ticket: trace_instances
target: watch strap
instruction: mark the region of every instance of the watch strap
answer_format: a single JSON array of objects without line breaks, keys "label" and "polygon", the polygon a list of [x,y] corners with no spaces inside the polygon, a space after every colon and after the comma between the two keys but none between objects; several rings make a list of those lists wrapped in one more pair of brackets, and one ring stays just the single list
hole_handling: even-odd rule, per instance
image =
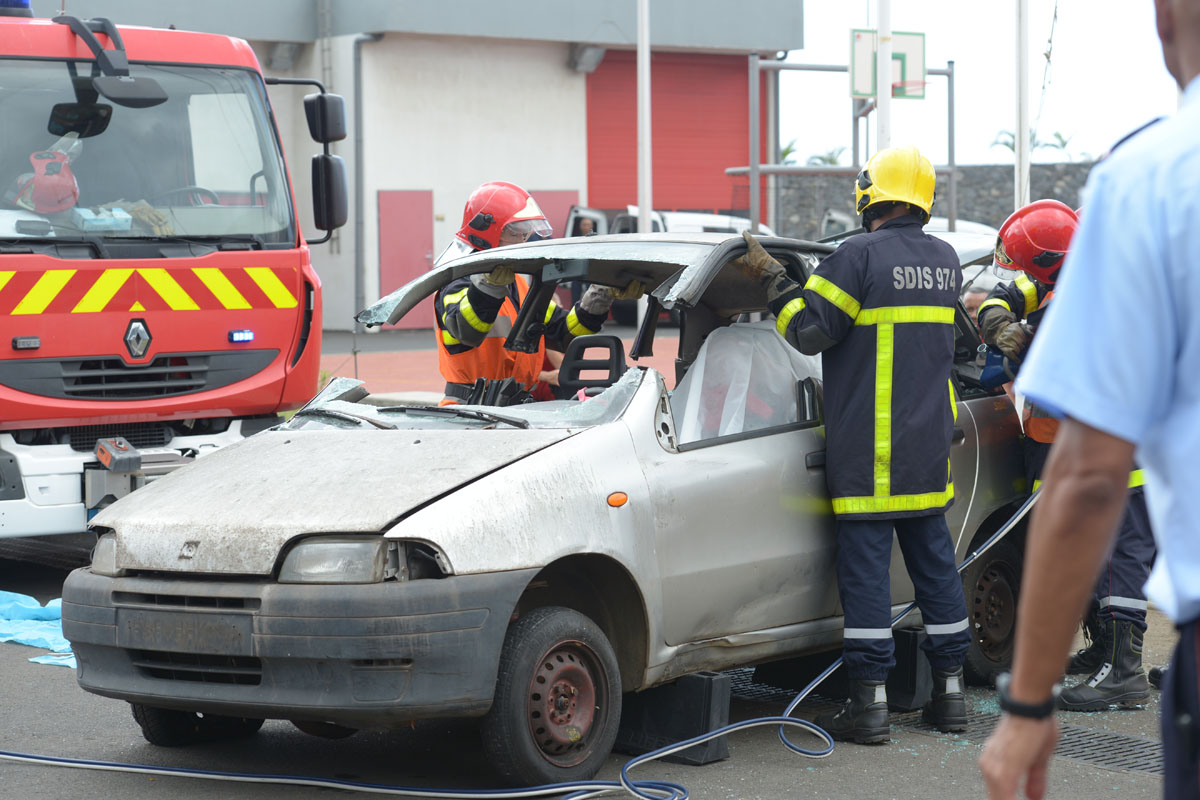
[{"label": "watch strap", "polygon": [[1056,707],[1057,698],[1062,687],[1058,684],[1053,685],[1049,699],[1041,703],[1032,704],[1019,701],[1012,698],[1008,693],[1011,677],[1008,673],[1001,673],[995,681],[999,696],[999,705],[1002,711],[1018,716],[1034,719],[1045,719],[1052,715]]}]

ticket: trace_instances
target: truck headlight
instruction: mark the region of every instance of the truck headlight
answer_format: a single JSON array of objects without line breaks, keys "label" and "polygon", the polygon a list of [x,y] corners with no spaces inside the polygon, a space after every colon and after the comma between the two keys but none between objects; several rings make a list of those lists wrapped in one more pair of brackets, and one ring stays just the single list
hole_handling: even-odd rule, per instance
[{"label": "truck headlight", "polygon": [[279,583],[364,584],[380,582],[397,575],[401,561],[398,542],[380,537],[356,536],[319,536],[304,539],[295,545],[286,555],[279,577]]},{"label": "truck headlight", "polygon": [[111,577],[118,577],[124,575],[124,570],[118,569],[116,563],[117,546],[115,534],[106,534],[99,537],[92,551],[91,571],[95,574]]}]

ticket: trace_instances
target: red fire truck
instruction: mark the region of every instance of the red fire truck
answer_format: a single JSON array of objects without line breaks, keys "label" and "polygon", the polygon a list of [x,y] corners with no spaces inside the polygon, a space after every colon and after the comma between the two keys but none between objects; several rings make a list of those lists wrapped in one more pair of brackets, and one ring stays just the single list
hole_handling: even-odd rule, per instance
[{"label": "red fire truck", "polygon": [[[0,348],[0,543],[65,543],[71,533],[86,547],[86,522],[96,510],[155,476],[276,423],[277,412],[301,405],[316,392],[321,332],[321,289],[308,251],[347,220],[345,168],[328,144],[345,137],[344,104],[316,81],[264,78],[253,50],[241,39],[183,31],[115,26],[106,19],[33,19],[26,2],[0,1]],[[312,158],[314,223],[326,236],[306,241],[300,233],[291,186],[265,85],[276,83],[311,84],[321,90],[303,100],[310,133],[325,151]]]}]

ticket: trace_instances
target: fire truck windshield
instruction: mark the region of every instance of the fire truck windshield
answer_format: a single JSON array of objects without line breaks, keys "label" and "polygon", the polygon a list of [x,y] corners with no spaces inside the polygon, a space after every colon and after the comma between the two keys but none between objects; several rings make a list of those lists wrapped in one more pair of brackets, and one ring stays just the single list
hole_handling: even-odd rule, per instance
[{"label": "fire truck windshield", "polygon": [[98,68],[90,61],[5,60],[0,88],[0,240],[59,237],[120,239],[129,244],[193,238],[216,243],[228,238],[261,246],[292,246],[297,236],[288,181],[261,80],[253,71],[233,68],[131,64],[131,75],[152,77],[167,92],[168,101],[147,108],[131,108],[106,101],[91,85]]}]

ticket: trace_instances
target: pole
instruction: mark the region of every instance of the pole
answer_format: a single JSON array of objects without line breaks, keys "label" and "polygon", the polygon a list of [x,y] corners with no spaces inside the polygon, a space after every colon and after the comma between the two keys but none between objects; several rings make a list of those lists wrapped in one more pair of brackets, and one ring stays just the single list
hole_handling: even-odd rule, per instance
[{"label": "pole", "polygon": [[[651,109],[649,0],[637,0],[637,84],[638,188],[638,233],[651,233],[653,201],[652,194],[651,129]],[[637,321],[639,331],[648,307],[648,299],[644,297],[638,300]]]},{"label": "pole", "polygon": [[[362,44],[372,42],[376,42],[383,38],[381,33],[371,33],[358,35],[353,41],[354,109],[355,207],[355,257],[354,278],[355,308],[360,309],[365,307],[365,205],[364,150],[362,72]],[[362,323],[355,322],[354,333],[363,333],[365,329]]]},{"label": "pole", "polygon": [[948,84],[948,163],[949,171],[947,192],[949,209],[947,214],[948,222],[948,230],[952,232],[956,230],[957,210],[957,183],[955,149],[955,103],[954,61],[947,61]]},{"label": "pole", "polygon": [[760,216],[760,151],[759,144],[760,132],[759,89],[760,61],[758,53],[752,53],[749,58],[749,164],[750,168],[749,183],[749,196],[750,232],[757,235]]},{"label": "pole", "polygon": [[892,37],[890,0],[878,0],[878,7],[876,79],[876,110],[877,134],[876,151],[890,147],[891,135],[890,127],[891,121],[892,77]]},{"label": "pole", "polygon": [[1016,12],[1017,16],[1017,91],[1016,128],[1014,144],[1014,150],[1016,158],[1014,180],[1014,210],[1029,203],[1030,195],[1029,179],[1030,167],[1030,135],[1028,109],[1028,0],[1017,0]]}]

